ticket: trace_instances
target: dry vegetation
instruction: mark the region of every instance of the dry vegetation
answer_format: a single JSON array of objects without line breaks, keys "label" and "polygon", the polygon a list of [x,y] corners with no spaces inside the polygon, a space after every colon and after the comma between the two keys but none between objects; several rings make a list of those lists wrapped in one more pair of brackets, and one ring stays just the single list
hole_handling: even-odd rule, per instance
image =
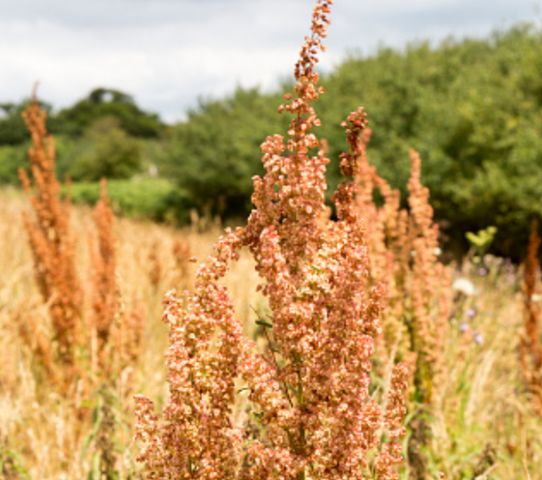
[{"label": "dry vegetation", "polygon": [[[2,276],[0,283],[0,318],[3,365],[0,376],[2,426],[0,430],[2,472],[6,478],[54,479],[59,478],[84,478],[92,468],[95,452],[96,414],[90,418],[100,405],[98,391],[83,391],[78,383],[69,398],[64,397],[51,381],[43,363],[36,358],[35,349],[39,342],[46,342],[44,346],[50,348],[53,343],[48,337],[51,320],[35,280],[32,253],[25,239],[25,230],[20,216],[29,209],[27,201],[20,193],[8,190],[1,193],[3,206],[0,227],[4,248],[0,249]],[[131,430],[133,402],[131,396],[134,391],[143,392],[154,398],[162,398],[164,377],[163,356],[167,343],[166,331],[160,320],[163,296],[168,289],[178,286],[183,287],[193,267],[182,264],[182,271],[178,265],[178,245],[189,245],[191,254],[200,259],[208,254],[218,231],[199,232],[197,227],[180,231],[154,225],[118,219],[113,229],[116,246],[116,278],[121,310],[125,312],[140,309],[145,322],[140,355],[137,361],[130,364],[133,377],[130,393],[125,391],[125,386],[119,384],[112,393],[115,403],[115,422],[119,425],[115,447],[120,478],[126,478],[133,467],[133,443]],[[78,275],[86,285],[93,285],[95,275],[91,244],[87,240],[93,233],[92,211],[78,208],[71,216],[72,231],[76,239],[75,260]],[[244,254],[225,281],[236,297],[236,309],[242,322],[249,326],[250,308],[258,306],[258,298],[255,294],[256,277],[250,261]],[[149,270],[148,258],[152,251],[163,268],[158,283]],[[28,333],[22,338],[20,329]],[[74,416],[74,408],[81,413]]]},{"label": "dry vegetation", "polygon": [[[490,271],[482,277],[467,265],[455,277],[472,281],[476,290],[471,296],[455,289],[454,311],[446,341],[440,398],[431,413],[434,447],[428,461],[429,478],[438,478],[438,472],[444,472],[447,478],[491,478],[505,480],[519,478],[537,479],[542,468],[542,421],[534,409],[518,359],[518,350],[522,336],[522,273],[497,259],[489,259]],[[38,342],[50,320],[34,279],[32,254],[26,242],[21,216],[28,208],[26,199],[14,191],[3,191],[0,236],[5,247],[1,249],[0,317],[2,362],[0,407],[1,417],[0,439],[2,474],[7,479],[33,479],[84,478],[93,470],[99,450],[96,441],[96,419],[87,415],[83,421],[73,415],[73,404],[85,408],[89,414],[99,409],[98,395],[93,392],[67,399],[60,396],[36,366],[32,347],[20,335],[21,325],[37,325],[31,331],[31,339]],[[122,298],[134,299],[122,308],[142,306],[146,323],[141,356],[133,368],[133,390],[161,402],[165,399],[163,359],[167,344],[167,332],[161,321],[163,293],[179,282],[179,270],[172,250],[176,242],[189,243],[192,254],[202,260],[209,252],[219,231],[200,232],[196,229],[178,231],[154,225],[118,219],[115,223],[114,234],[117,246],[117,279]],[[246,253],[242,253],[240,260],[233,265],[224,282],[235,301],[235,312],[250,336],[259,328],[255,322],[263,301],[255,290],[257,279],[253,263]],[[113,450],[117,457],[115,478],[135,478],[137,447],[132,440],[133,399],[121,391],[114,391],[116,434]],[[89,210],[75,209],[71,218],[75,237],[86,240],[92,228],[92,214]],[[77,242],[76,261],[81,278],[91,281],[91,258],[87,241]],[[157,243],[162,273],[158,288],[154,285],[149,272],[148,256]]]},{"label": "dry vegetation", "polygon": [[26,195],[10,190],[3,192],[0,219],[0,349],[3,367],[0,373],[0,472],[5,479],[125,479],[280,480],[542,478],[542,448],[539,236],[534,225],[524,269],[490,256],[456,265],[443,265],[428,191],[421,183],[421,158],[412,151],[407,208],[401,208],[400,197],[371,166],[365,150],[370,138],[366,113],[360,107],[343,122],[348,149],[341,157],[342,182],[332,196],[336,217],[331,219],[325,203],[327,147],[313,132],[320,122],[312,105],[323,92],[315,68],[332,1],[320,0],[314,11],[312,26],[295,69],[296,86],[279,110],[293,115],[287,137],[269,136],[262,145],[265,175],[254,179],[253,211],[245,226],[229,229],[218,240],[220,229],[194,219],[193,227],[182,230],[114,218],[104,180],[99,201],[93,210],[75,209],[61,197],[55,170],[54,140],[45,132],[45,115],[34,101],[23,116],[32,135],[29,175],[21,173]]}]

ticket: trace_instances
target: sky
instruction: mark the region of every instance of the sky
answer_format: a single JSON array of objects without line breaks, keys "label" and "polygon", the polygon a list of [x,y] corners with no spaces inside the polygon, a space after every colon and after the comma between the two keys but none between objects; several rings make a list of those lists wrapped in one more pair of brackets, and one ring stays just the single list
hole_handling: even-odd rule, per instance
[{"label": "sky", "polygon": [[[303,37],[308,31],[313,0],[0,0],[0,102],[19,101],[29,94],[35,81],[40,81],[39,94],[57,109],[72,104],[98,86],[117,88],[130,94],[144,109],[158,113],[167,121],[182,119],[188,110],[195,107],[199,99],[222,97],[239,86],[272,89],[280,80],[290,77]],[[368,55],[381,46],[403,47],[409,42],[428,39],[435,44],[447,37],[482,36],[520,21],[531,21],[542,24],[542,0],[335,0],[327,43],[328,49],[322,59],[322,68],[329,69],[354,50]]]}]

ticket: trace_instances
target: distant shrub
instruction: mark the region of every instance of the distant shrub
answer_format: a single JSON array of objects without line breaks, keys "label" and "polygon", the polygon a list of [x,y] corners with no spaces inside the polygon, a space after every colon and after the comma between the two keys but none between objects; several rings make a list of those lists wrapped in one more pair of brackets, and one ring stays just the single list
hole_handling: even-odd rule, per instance
[{"label": "distant shrub", "polygon": [[[135,218],[147,218],[155,220],[171,220],[188,221],[188,212],[184,218],[176,213],[182,209],[183,202],[186,202],[182,192],[177,189],[171,182],[163,179],[146,179],[118,180],[112,180],[108,182],[108,192],[112,206],[120,214]],[[100,196],[99,182],[74,182],[69,189],[73,202],[94,205],[98,200]]]},{"label": "distant shrub", "polygon": [[[10,145],[0,146],[0,184],[10,184],[19,185],[18,170],[21,168],[27,169],[29,165],[26,152],[30,144],[26,142],[20,145]],[[57,174],[60,179],[64,178],[67,174],[71,164],[73,163],[73,153],[76,146],[75,141],[69,138],[60,136],[55,137],[56,162]]]},{"label": "distant shrub", "polygon": [[[427,43],[411,44],[401,51],[383,48],[372,56],[352,55],[324,78],[329,95],[322,99],[317,111],[322,120],[321,135],[330,141],[330,183],[333,188],[339,180],[338,157],[345,144],[340,124],[345,111],[351,111],[362,103],[371,114],[371,126],[375,132],[368,150],[373,163],[392,187],[404,190],[409,175],[408,150],[414,147],[424,159],[423,183],[431,189],[435,214],[450,242],[464,251],[468,248],[464,233],[495,225],[499,230],[492,247],[493,252],[519,257],[526,241],[530,215],[541,216],[542,178],[542,80],[542,33],[532,26],[521,25],[480,40],[447,40],[435,49]],[[253,175],[260,172],[257,147],[263,132],[276,130],[282,126],[272,115],[278,94],[266,94],[253,90],[238,90],[223,100],[204,102],[188,116],[187,121],[175,127],[171,144],[172,174],[190,193],[193,205],[199,208],[203,191],[207,202],[228,204],[227,215],[235,208],[246,208],[251,185],[243,177],[243,172]]]},{"label": "distant shrub", "polygon": [[25,150],[19,146],[2,146],[0,149],[0,184],[6,184],[4,183],[14,184],[18,184],[18,169],[26,164],[26,157]]},{"label": "distant shrub", "polygon": [[172,129],[164,170],[188,193],[191,205],[201,211],[209,211],[227,216],[243,214],[249,210],[252,187],[251,179],[253,175],[263,173],[259,157],[259,144],[268,132],[286,125],[282,118],[277,118],[275,105],[280,102],[280,96],[274,96],[274,105],[270,107],[268,98],[261,95],[257,89],[246,90],[238,89],[231,99],[202,102],[199,108],[189,113],[188,121],[178,124]]},{"label": "distant shrub", "polygon": [[142,167],[142,157],[140,147],[137,141],[129,136],[121,129],[118,121],[113,117],[108,117],[98,120],[89,127],[73,152],[73,162],[67,170],[73,179],[96,181],[103,177],[110,179],[128,178],[141,171]]},{"label": "distant shrub", "polygon": [[11,103],[0,104],[0,145],[16,145],[28,140],[28,134],[21,116],[23,105],[18,105]]},{"label": "distant shrub", "polygon": [[130,95],[115,89],[95,88],[89,95],[70,107],[62,110],[51,119],[54,132],[75,136],[79,136],[96,121],[106,117],[113,117],[118,121],[121,128],[132,136],[142,138],[155,138],[161,135],[164,126],[157,115],[145,112],[136,105]]}]

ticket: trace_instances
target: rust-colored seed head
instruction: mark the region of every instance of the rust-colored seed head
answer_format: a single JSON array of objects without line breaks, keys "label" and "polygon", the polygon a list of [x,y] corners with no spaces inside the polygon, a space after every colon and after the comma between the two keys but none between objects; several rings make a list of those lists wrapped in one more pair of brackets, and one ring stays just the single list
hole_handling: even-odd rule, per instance
[{"label": "rust-colored seed head", "polygon": [[541,332],[540,309],[537,296],[540,295],[540,273],[539,254],[541,242],[538,231],[538,221],[532,221],[527,255],[524,265],[524,331],[521,337],[520,346],[520,363],[529,391],[532,396],[534,406],[538,414],[542,416],[542,341],[540,337]]},{"label": "rust-colored seed head", "polygon": [[69,225],[69,205],[61,200],[59,183],[55,175],[55,152],[53,138],[47,134],[45,125],[46,115],[37,101],[33,100],[22,114],[24,120],[31,135],[32,143],[28,153],[31,175],[31,180],[25,171],[21,171],[20,175],[23,186],[32,199],[33,215],[25,214],[24,221],[33,255],[37,282],[44,300],[50,305],[49,309],[53,325],[57,356],[64,365],[68,376],[73,375],[74,357],[74,348],[78,340],[78,326],[81,315],[82,293],[75,266],[74,253],[74,241],[71,235]]},{"label": "rust-colored seed head", "polygon": [[152,245],[148,255],[149,271],[149,279],[152,286],[156,289],[159,287],[162,277],[162,265],[160,259],[159,253],[160,245],[158,241],[155,241]]},{"label": "rust-colored seed head", "polygon": [[100,198],[93,212],[93,220],[95,225],[97,242],[93,245],[92,252],[93,284],[92,289],[92,325],[97,337],[98,356],[100,365],[103,368],[107,362],[103,357],[104,349],[108,342],[111,326],[118,312],[118,295],[115,275],[116,269],[116,261],[113,228],[114,216],[107,193],[107,184],[103,178],[100,184]]},{"label": "rust-colored seed head", "polygon": [[[190,478],[234,480],[296,480],[310,478],[328,480],[368,478],[375,450],[388,452],[379,462],[379,480],[394,480],[400,460],[399,443],[406,391],[402,365],[395,370],[385,415],[369,392],[375,340],[379,335],[384,293],[381,284],[369,284],[369,254],[360,212],[355,207],[355,186],[351,177],[343,180],[333,197],[339,219],[331,221],[325,214],[327,148],[312,131],[320,122],[312,105],[322,92],[314,67],[327,29],[330,0],[318,0],[312,16],[311,36],[307,37],[295,68],[296,87],[280,110],[293,114],[286,139],[279,135],[269,136],[262,145],[264,176],[254,177],[253,210],[245,227],[226,231],[196,275],[194,292],[182,298],[167,294],[164,318],[170,329],[170,341],[166,359],[171,394],[161,417],[155,416],[153,403],[141,396],[137,397],[137,436],[145,447],[140,458],[145,462],[147,478],[165,479]],[[221,281],[244,245],[250,250],[262,282],[259,288],[268,301],[269,317],[266,323],[268,350],[263,354],[244,334],[234,314],[233,303]],[[350,177],[356,165],[349,161],[366,138],[363,110],[352,114],[346,122],[349,151],[344,158],[343,172]],[[231,412],[239,378],[245,383],[251,414],[247,425],[232,425]],[[384,420],[391,442],[381,446],[380,435]]]},{"label": "rust-colored seed head", "polygon": [[189,243],[185,240],[177,240],[173,243],[172,252],[175,263],[175,284],[181,289],[189,286],[190,282],[190,267],[191,263],[190,247]]}]

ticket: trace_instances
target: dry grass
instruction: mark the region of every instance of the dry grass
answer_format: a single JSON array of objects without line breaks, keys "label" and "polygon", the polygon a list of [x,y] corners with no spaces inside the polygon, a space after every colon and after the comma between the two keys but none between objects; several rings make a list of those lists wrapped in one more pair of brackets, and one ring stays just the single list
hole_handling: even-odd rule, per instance
[{"label": "dry grass", "polygon": [[[518,364],[518,348],[522,326],[521,279],[513,268],[493,259],[489,274],[484,276],[465,270],[460,274],[472,281],[477,289],[474,295],[456,294],[455,311],[446,345],[444,390],[433,410],[434,447],[430,457],[430,478],[436,478],[440,470],[450,479],[471,478],[514,479],[539,478],[542,470],[542,421],[534,415]],[[64,399],[44,384],[33,364],[29,348],[19,337],[19,325],[31,318],[38,329],[48,323],[48,314],[34,281],[32,259],[21,220],[21,213],[27,206],[26,201],[19,193],[10,190],[2,192],[3,209],[0,215],[0,263],[2,267],[0,278],[0,349],[3,368],[0,374],[0,457],[4,478],[58,479],[84,478],[92,469],[97,440],[92,419],[84,422],[71,415],[69,406],[74,403],[91,411],[99,412],[98,396],[90,394],[84,398]],[[177,230],[152,224],[118,219],[114,231],[117,247],[117,280],[122,299],[130,299],[124,308],[129,310],[136,303],[143,306],[146,323],[141,356],[134,368],[134,391],[141,392],[161,403],[165,396],[163,357],[167,342],[165,327],[161,321],[163,293],[180,282],[174,251],[177,242],[188,245],[191,253],[201,260],[206,256],[218,232],[197,233],[196,229]],[[250,335],[254,326],[253,308],[257,309],[262,299],[255,293],[256,274],[249,256],[243,254],[225,281],[235,300],[238,316]],[[135,478],[135,449],[131,436],[133,401],[120,390],[114,394],[114,419],[119,425],[114,442],[120,458],[117,465],[119,478]],[[92,228],[91,212],[87,209],[75,209],[72,221],[73,231],[77,239],[86,239]],[[90,281],[90,256],[87,240],[77,242],[76,256],[79,276],[84,281]],[[153,251],[163,268],[158,286],[154,285],[148,274],[148,256]],[[33,334],[36,340],[40,336],[37,329]]]},{"label": "dry grass", "polygon": [[[100,397],[96,391],[64,400],[36,369],[29,346],[19,336],[20,325],[30,321],[37,328],[30,331],[34,341],[38,340],[40,332],[49,322],[47,307],[43,303],[34,279],[31,253],[26,240],[21,214],[28,207],[26,199],[18,192],[7,190],[2,193],[0,264],[2,268],[0,279],[0,348],[3,365],[0,375],[0,470],[6,478],[59,479],[84,478],[92,468],[95,439],[93,429],[96,423],[85,414],[85,422],[73,416],[73,405],[86,412],[98,412]],[[118,219],[114,231],[117,247],[117,281],[123,310],[127,311],[140,307],[146,323],[141,355],[133,370],[133,391],[143,392],[153,398],[163,398],[164,373],[163,356],[167,342],[167,332],[161,321],[163,294],[170,288],[185,286],[186,271],[194,268],[180,263],[174,252],[179,252],[178,244],[188,245],[192,255],[201,260],[206,256],[218,232],[198,233],[196,229],[176,230],[148,223]],[[248,257],[243,256],[225,281],[236,299],[236,308],[244,324],[249,325],[253,307],[257,307],[259,300],[255,293],[256,277]],[[119,424],[116,447],[120,453],[119,474],[124,479],[133,468],[131,428],[132,399],[120,388],[113,392],[116,420]],[[91,256],[87,240],[93,228],[90,209],[75,209],[72,221],[72,230],[77,239],[76,262],[79,276],[85,284],[92,281]],[[148,274],[148,255],[153,251],[163,268],[159,285],[153,284]],[[19,467],[22,473],[10,477],[8,471],[15,472]]]}]

